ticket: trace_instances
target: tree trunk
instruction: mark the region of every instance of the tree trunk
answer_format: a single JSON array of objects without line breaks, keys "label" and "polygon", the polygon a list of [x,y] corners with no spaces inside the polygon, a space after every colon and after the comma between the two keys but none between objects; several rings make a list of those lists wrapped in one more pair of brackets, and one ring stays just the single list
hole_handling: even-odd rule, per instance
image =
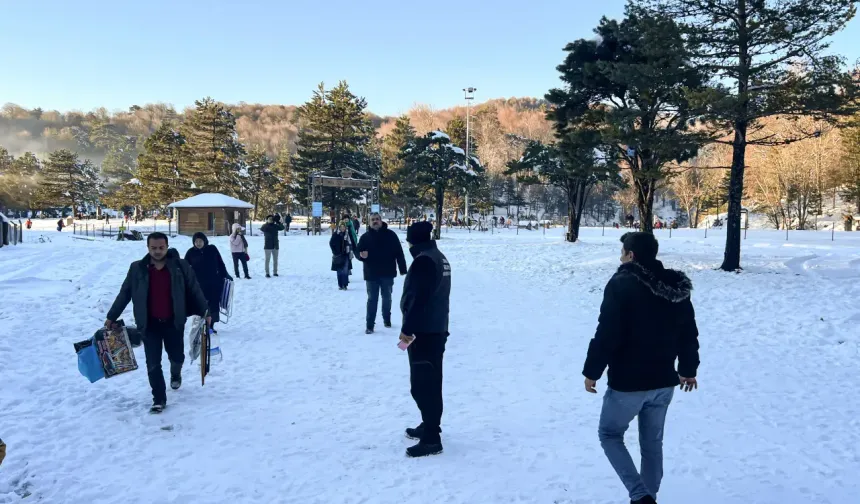
[{"label": "tree trunk", "polygon": [[566,241],[572,243],[578,241],[579,225],[579,219],[577,219],[575,215],[576,201],[576,194],[574,190],[570,189],[567,192],[568,218],[568,229],[565,238]]},{"label": "tree trunk", "polygon": [[744,181],[746,138],[748,123],[744,121],[737,121],[735,125],[735,132],[733,144],[733,151],[728,200],[728,211],[726,220],[727,228],[727,234],[724,258],[721,269],[725,271],[736,271],[740,269],[741,226],[742,200]]},{"label": "tree trunk", "polygon": [[657,182],[649,178],[646,179],[634,178],[634,184],[636,189],[637,199],[637,208],[639,212],[640,224],[640,231],[644,232],[653,233],[653,217],[654,189]]},{"label": "tree trunk", "polygon": [[436,208],[435,223],[433,237],[435,240],[439,240],[441,237],[441,224],[442,220],[441,218],[443,209],[444,191],[443,187],[436,187]]}]

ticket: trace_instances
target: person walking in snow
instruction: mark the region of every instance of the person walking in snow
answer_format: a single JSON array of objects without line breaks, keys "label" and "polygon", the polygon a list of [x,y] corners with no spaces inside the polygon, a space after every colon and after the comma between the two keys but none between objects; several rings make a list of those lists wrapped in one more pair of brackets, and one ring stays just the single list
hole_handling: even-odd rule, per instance
[{"label": "person walking in snow", "polygon": [[290,231],[290,226],[292,221],[292,217],[290,213],[288,212],[284,218],[284,224],[286,229],[286,233]]},{"label": "person walking in snow", "polygon": [[264,235],[265,270],[266,278],[270,278],[269,269],[271,259],[274,258],[274,266],[273,270],[274,276],[278,277],[279,232],[284,230],[284,225],[275,221],[273,214],[266,217],[266,224],[263,224],[260,229]]},{"label": "person walking in snow", "polygon": [[[152,413],[160,413],[166,406],[166,388],[162,367],[162,347],[167,352],[170,363],[170,387],[175,390],[181,387],[181,369],[184,362],[184,328],[188,315],[206,316],[208,304],[205,296],[190,265],[180,257],[176,249],[168,247],[168,236],[156,231],[147,237],[148,254],[142,259],[131,264],[119,293],[107,314],[105,328],[112,328],[130,302],[133,303],[134,317],[143,339],[148,375],[153,397]],[[207,322],[211,324],[211,318],[207,316]]]},{"label": "person walking in snow", "polygon": [[352,268],[352,262],[351,260],[353,248],[346,221],[343,221],[333,233],[330,242],[330,247],[333,255],[331,270],[337,273],[338,286],[340,290],[348,290],[349,278]]},{"label": "person walking in snow", "polygon": [[225,279],[233,280],[233,277],[229,275],[220,253],[215,245],[209,244],[207,236],[202,232],[198,232],[193,235],[193,245],[186,253],[184,258],[194,270],[195,275],[206,298],[211,319],[210,327],[215,333],[214,324],[220,321],[220,300],[223,292]]},{"label": "person walking in snow", "polygon": [[379,213],[373,213],[370,217],[370,229],[360,238],[357,248],[357,259],[363,263],[363,271],[368,295],[366,311],[366,334],[372,334],[374,330],[380,293],[382,297],[382,312],[384,325],[387,329],[391,327],[391,312],[393,283],[399,269],[400,275],[405,275],[407,270],[403,249],[397,234],[384,223]]},{"label": "person walking in snow", "polygon": [[[668,269],[657,259],[658,243],[652,233],[630,232],[622,236],[621,265],[606,286],[595,337],[590,341],[583,371],[586,392],[596,393],[596,383],[608,365],[608,381],[599,422],[598,435],[606,456],[627,489],[632,504],[655,504],[663,473],[662,441],[667,411],[676,386],[688,392],[697,388],[696,374],[699,363],[698,333],[691,297],[692,283],[684,273]],[[638,417],[639,442],[641,454],[641,472],[637,469],[624,443],[624,435],[634,417]]]},{"label": "person walking in snow", "polygon": [[229,239],[231,253],[233,261],[235,277],[240,277],[239,268],[240,261],[243,267],[244,275],[245,279],[251,279],[248,270],[248,252],[247,254],[248,244],[244,236],[244,228],[238,223],[232,224],[232,232]]},{"label": "person walking in snow", "polygon": [[417,444],[407,449],[407,456],[419,457],[441,453],[443,449],[441,442],[441,419],[443,411],[442,387],[443,377],[443,357],[448,336],[449,310],[451,283],[451,268],[447,259],[431,238],[433,227],[431,223],[424,221],[413,224],[407,231],[407,242],[414,259],[405,278],[400,307],[403,315],[400,342],[407,347],[410,366],[411,393],[421,413],[422,421],[418,427],[406,429],[407,437],[420,440]]}]

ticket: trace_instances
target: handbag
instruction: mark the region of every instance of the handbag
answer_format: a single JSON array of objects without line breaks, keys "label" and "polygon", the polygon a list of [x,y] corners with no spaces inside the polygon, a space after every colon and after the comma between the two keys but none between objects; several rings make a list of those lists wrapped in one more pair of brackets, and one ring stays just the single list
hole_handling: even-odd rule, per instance
[{"label": "handbag", "polygon": [[343,269],[347,261],[347,255],[343,254],[339,255],[333,255],[332,260],[332,267],[337,270]]}]

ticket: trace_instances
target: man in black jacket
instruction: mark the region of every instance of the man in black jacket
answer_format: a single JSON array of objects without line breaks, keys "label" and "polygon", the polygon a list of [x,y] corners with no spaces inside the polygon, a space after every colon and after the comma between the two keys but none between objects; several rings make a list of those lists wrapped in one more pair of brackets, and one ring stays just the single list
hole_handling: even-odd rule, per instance
[{"label": "man in black jacket", "polygon": [[409,345],[407,349],[410,363],[411,393],[421,413],[422,423],[416,428],[406,428],[406,436],[420,442],[406,450],[409,457],[418,457],[442,453],[441,435],[441,419],[443,411],[442,387],[443,377],[442,369],[443,357],[448,336],[450,290],[451,286],[451,268],[447,259],[437,247],[436,242],[431,240],[432,224],[423,220],[410,226],[407,231],[407,240],[413,260],[406,277],[401,302],[403,321],[400,338],[401,342]]},{"label": "man in black jacket", "polygon": [[276,277],[278,276],[279,237],[278,232],[284,230],[285,226],[275,219],[274,215],[268,215],[265,223],[260,227],[260,231],[264,233],[264,243],[265,265],[266,278],[270,278],[269,269],[271,259],[274,258],[273,272]]},{"label": "man in black jacket", "polygon": [[382,311],[385,328],[391,327],[391,314],[393,283],[398,268],[401,275],[405,275],[407,269],[403,251],[398,235],[383,222],[380,214],[375,213],[370,216],[371,222],[369,230],[360,238],[357,248],[359,261],[363,262],[364,277],[366,284],[368,297],[366,312],[366,334],[372,334],[374,329],[380,292],[382,296]]},{"label": "man in black jacket", "polygon": [[[157,232],[149,235],[147,239],[148,253],[143,259],[132,263],[118,295],[107,315],[105,326],[110,328],[121,315],[129,302],[133,302],[133,312],[138,329],[142,332],[149,380],[152,389],[153,399],[152,413],[160,413],[166,406],[166,388],[162,368],[162,344],[171,364],[171,388],[175,390],[181,386],[181,369],[184,362],[184,328],[188,315],[204,316],[207,311],[208,304],[192,269],[186,261],[180,258],[178,252],[172,248],[168,249],[168,237],[162,233]],[[207,317],[207,322],[211,324],[211,317]]]},{"label": "man in black jacket", "polygon": [[[666,414],[676,385],[689,392],[697,387],[696,374],[699,363],[698,334],[693,307],[690,298],[692,283],[684,273],[667,269],[657,260],[658,242],[651,233],[625,233],[622,238],[621,265],[605,288],[596,334],[590,343],[583,371],[586,391],[596,393],[595,385],[608,365],[608,386],[603,401],[598,431],[600,442],[608,459],[627,489],[632,503],[641,504],[655,504],[663,473],[662,444]],[[624,444],[624,434],[633,418],[638,416],[641,459],[641,474],[637,469]]]}]

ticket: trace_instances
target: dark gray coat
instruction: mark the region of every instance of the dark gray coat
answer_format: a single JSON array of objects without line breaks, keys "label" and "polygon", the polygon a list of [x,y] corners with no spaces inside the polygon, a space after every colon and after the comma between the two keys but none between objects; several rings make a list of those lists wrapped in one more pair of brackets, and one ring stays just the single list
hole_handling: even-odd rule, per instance
[{"label": "dark gray coat", "polygon": [[[166,267],[170,273],[172,298],[175,326],[177,330],[182,330],[188,316],[195,315],[203,316],[208,308],[207,300],[196,278],[194,271],[186,261],[181,259],[177,250],[170,247],[167,253]],[[133,309],[136,325],[141,331],[145,331],[148,320],[148,298],[150,257],[148,253],[143,259],[132,263],[118,295],[107,315],[107,319],[114,322],[119,318],[129,302],[133,302]]]}]

